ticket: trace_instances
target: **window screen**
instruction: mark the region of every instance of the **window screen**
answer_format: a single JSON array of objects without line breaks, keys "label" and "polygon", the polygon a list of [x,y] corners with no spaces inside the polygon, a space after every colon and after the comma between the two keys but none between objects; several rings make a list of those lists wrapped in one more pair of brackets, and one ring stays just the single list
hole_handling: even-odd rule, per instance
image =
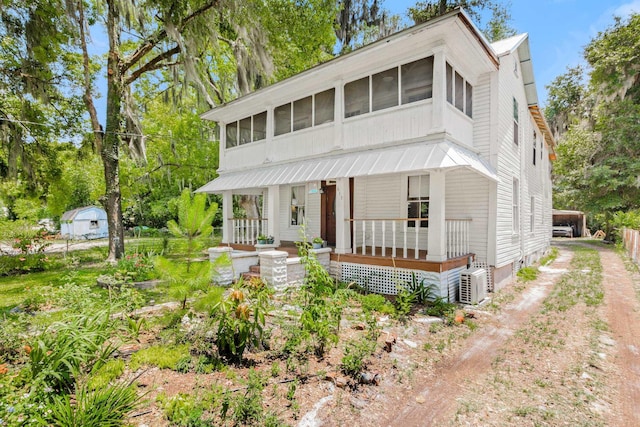
[{"label": "window screen", "polygon": [[313,105],[311,96],[309,96],[296,101],[293,104],[293,118],[294,116],[293,129],[294,131],[307,128],[312,126],[312,109]]},{"label": "window screen", "polygon": [[253,141],[257,141],[262,140],[266,138],[266,131],[267,111],[253,116]]},{"label": "window screen", "polygon": [[455,107],[461,111],[464,111],[464,80],[459,73],[455,72]]},{"label": "window screen", "polygon": [[347,83],[344,87],[345,105],[345,118],[351,117],[370,112],[369,111],[369,78],[368,76],[361,79]]},{"label": "window screen", "polygon": [[315,115],[314,124],[317,125],[334,121],[335,94],[335,90],[334,88],[315,94]]},{"label": "window screen", "polygon": [[291,103],[288,103],[275,108],[274,112],[275,118],[275,131],[274,129],[275,136],[291,132]]},{"label": "window screen", "polygon": [[466,86],[465,95],[466,105],[465,112],[468,117],[473,117],[473,89],[472,85],[467,82],[466,81]]},{"label": "window screen", "polygon": [[373,111],[376,111],[398,105],[398,68],[393,68],[376,74],[372,75],[372,101]]},{"label": "window screen", "polygon": [[228,148],[237,146],[238,140],[237,132],[238,128],[238,122],[233,122],[226,125],[226,147]]},{"label": "window screen", "polygon": [[447,100],[449,103],[453,103],[453,70],[451,66],[447,62],[446,67],[446,84]]},{"label": "window screen", "polygon": [[402,105],[404,104],[430,98],[432,97],[433,75],[433,56],[403,65],[401,67]]},{"label": "window screen", "polygon": [[239,145],[245,144],[251,142],[252,129],[251,128],[251,117],[249,117],[244,119],[240,120],[239,125]]}]

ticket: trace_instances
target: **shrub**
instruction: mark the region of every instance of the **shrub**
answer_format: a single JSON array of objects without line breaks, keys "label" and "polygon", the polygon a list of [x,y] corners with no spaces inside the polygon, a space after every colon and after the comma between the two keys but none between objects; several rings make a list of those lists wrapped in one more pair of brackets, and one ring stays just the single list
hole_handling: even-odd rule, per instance
[{"label": "shrub", "polygon": [[374,351],[376,347],[376,342],[368,339],[362,339],[357,341],[353,340],[346,343],[344,355],[341,361],[341,369],[345,374],[356,378],[366,367],[366,360]]},{"label": "shrub", "polygon": [[384,296],[377,294],[370,294],[359,297],[360,299],[363,311],[367,312],[376,311],[380,313],[389,314],[394,314],[395,310],[393,306]]},{"label": "shrub", "polygon": [[121,426],[127,415],[142,403],[134,385],[122,384],[115,384],[93,389],[83,385],[77,386],[75,390],[75,398],[74,402],[69,395],[55,396],[47,411],[45,412],[43,421],[51,425],[74,427],[89,426]]}]

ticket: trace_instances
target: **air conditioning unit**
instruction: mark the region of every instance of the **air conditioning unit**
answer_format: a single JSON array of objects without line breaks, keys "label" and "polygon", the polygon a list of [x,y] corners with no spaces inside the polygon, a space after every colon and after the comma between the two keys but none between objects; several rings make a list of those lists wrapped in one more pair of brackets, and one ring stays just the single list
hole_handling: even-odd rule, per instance
[{"label": "air conditioning unit", "polygon": [[464,271],[460,275],[459,298],[460,302],[467,304],[476,304],[482,301],[486,297],[487,281],[487,271],[482,268],[472,268]]}]

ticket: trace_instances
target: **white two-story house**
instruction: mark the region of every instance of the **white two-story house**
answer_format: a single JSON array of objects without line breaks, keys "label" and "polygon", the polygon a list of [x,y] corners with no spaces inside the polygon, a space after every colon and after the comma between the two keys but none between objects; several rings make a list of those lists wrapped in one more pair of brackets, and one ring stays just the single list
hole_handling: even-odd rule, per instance
[{"label": "white two-story house", "polygon": [[[527,33],[489,44],[463,10],[456,11],[403,31],[204,113],[201,118],[217,122],[220,127],[220,165],[217,178],[197,191],[222,194],[224,245],[253,245],[259,233],[274,236],[276,245],[286,245],[301,239],[301,226],[308,237],[321,236],[331,249],[332,272],[342,280],[354,280],[380,293],[396,293],[396,284],[411,280],[412,274],[438,285],[441,295],[454,300],[460,273],[473,257],[489,266],[496,287],[508,281],[520,267],[536,261],[548,248],[552,231],[550,164],[555,144],[538,105]],[[233,218],[233,195],[259,195],[263,207],[259,218]]]}]

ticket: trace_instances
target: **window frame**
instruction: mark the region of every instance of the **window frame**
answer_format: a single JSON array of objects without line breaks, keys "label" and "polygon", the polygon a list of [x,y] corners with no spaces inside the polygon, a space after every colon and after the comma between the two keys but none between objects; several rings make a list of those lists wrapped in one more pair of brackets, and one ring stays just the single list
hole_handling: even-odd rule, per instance
[{"label": "window frame", "polygon": [[513,100],[513,141],[516,146],[519,146],[519,104],[517,100],[514,95]]},{"label": "window frame", "polygon": [[[290,198],[289,200],[290,204],[289,227],[298,227],[304,225],[305,221],[306,205],[306,184],[300,185],[290,185]],[[300,203],[300,196],[302,196],[302,203]],[[300,192],[296,192],[295,189],[300,189]],[[295,224],[294,221],[294,215],[295,217]],[[300,213],[301,215],[301,221],[300,218]]]},{"label": "window frame", "polygon": [[518,178],[513,177],[512,198],[512,231],[514,235],[520,234],[520,220],[519,203],[520,193],[519,182]]},{"label": "window frame", "polygon": [[[406,197],[407,207],[407,219],[414,218],[416,220],[409,220],[407,226],[410,228],[416,228],[416,222],[420,222],[420,228],[428,228],[429,224],[430,191],[430,174],[422,174],[420,175],[407,175],[407,185]],[[417,197],[412,197],[411,194],[412,185],[411,187],[412,178],[417,178],[418,186]],[[417,204],[417,209],[413,210],[420,216],[412,216],[412,204]],[[426,204],[426,217],[423,216],[423,208]],[[423,190],[424,190],[426,188],[426,196]]]}]

